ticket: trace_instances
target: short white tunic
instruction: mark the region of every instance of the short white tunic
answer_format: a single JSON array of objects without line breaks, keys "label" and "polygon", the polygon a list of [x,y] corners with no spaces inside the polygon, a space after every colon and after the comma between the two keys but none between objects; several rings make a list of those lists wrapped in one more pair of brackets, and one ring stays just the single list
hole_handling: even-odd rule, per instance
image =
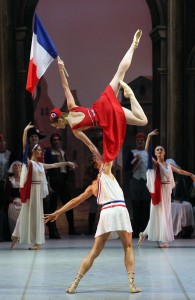
[{"label": "short white tunic", "polygon": [[[150,218],[147,226],[144,232],[143,231],[144,235],[148,235],[148,240],[154,241],[165,242],[169,242],[174,240],[173,226],[172,222],[171,205],[171,196],[172,190],[175,185],[172,170],[170,164],[167,163],[166,167],[159,162],[160,169],[160,173],[162,186],[162,198],[160,203],[156,205],[151,204],[150,213]],[[148,187],[151,187],[155,178],[155,172],[154,177],[150,176],[151,177],[147,176],[147,183]]]},{"label": "short white tunic", "polygon": [[132,229],[129,214],[126,207],[123,192],[116,179],[113,176],[113,179],[106,174],[102,173],[99,180],[98,195],[97,200],[98,204],[103,205],[100,216],[95,237],[99,236],[105,233],[110,232],[109,238],[118,238],[117,231],[126,231],[130,233],[132,232]]},{"label": "short white tunic", "polygon": [[48,193],[47,183],[45,176],[45,171],[42,163],[32,161],[32,180],[30,198],[27,202],[22,204],[22,208],[18,219],[16,225],[13,235],[20,238],[19,243],[27,243],[29,244],[34,243],[41,244],[45,243],[45,232],[43,206],[43,198],[45,198]]}]

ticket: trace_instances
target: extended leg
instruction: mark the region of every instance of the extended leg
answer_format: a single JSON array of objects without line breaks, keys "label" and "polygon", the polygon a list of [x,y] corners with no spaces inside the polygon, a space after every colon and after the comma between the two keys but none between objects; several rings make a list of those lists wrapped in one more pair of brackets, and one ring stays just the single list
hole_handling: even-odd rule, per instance
[{"label": "extended leg", "polygon": [[124,93],[125,97],[130,99],[130,102],[131,110],[123,107],[123,109],[125,116],[126,119],[126,123],[130,125],[145,126],[148,122],[147,118],[141,106],[137,100],[132,90],[126,83],[121,80],[120,83],[124,90]]},{"label": "extended leg", "polygon": [[125,253],[124,259],[125,265],[128,275],[129,285],[131,294],[132,293],[137,293],[142,291],[140,289],[136,287],[134,280],[134,253],[132,245],[132,234],[125,231],[118,231],[118,233],[124,248],[124,255]]},{"label": "extended leg", "polygon": [[119,85],[120,80],[123,80],[126,72],[130,66],[132,59],[133,54],[135,49],[138,47],[139,41],[141,37],[142,33],[142,31],[138,29],[135,34],[131,46],[128,50],[120,63],[117,71],[114,77],[110,83],[110,84],[117,95],[120,84]]},{"label": "extended leg", "polygon": [[97,237],[96,238],[94,244],[91,250],[88,255],[84,258],[81,264],[79,271],[74,280],[70,286],[66,291],[68,293],[73,294],[75,291],[80,281],[85,274],[91,267],[92,266],[95,259],[100,253],[104,247],[106,240],[107,240],[110,233],[106,233],[102,235]]}]

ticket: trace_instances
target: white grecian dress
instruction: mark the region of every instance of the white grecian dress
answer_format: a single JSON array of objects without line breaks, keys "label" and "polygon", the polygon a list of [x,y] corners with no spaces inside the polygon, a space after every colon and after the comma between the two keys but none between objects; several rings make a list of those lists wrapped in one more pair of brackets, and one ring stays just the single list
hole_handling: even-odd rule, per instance
[{"label": "white grecian dress", "polygon": [[99,180],[98,195],[97,200],[98,204],[102,205],[102,207],[95,237],[99,236],[105,233],[110,232],[109,238],[118,238],[118,234],[117,231],[126,231],[130,233],[132,232],[132,229],[129,214],[127,209],[125,203],[123,192],[117,181],[114,177],[110,178],[107,174],[102,173]]},{"label": "white grecian dress", "polygon": [[45,175],[45,171],[42,163],[32,161],[32,182],[31,186],[30,199],[27,200],[27,202],[22,204],[22,208],[13,233],[13,236],[19,237],[19,243],[27,243],[29,244],[34,243],[41,244],[45,243],[45,232],[43,206],[43,200],[48,194],[48,190],[47,183]]},{"label": "white grecian dress", "polygon": [[[148,236],[148,240],[152,241],[167,242],[171,242],[174,238],[172,219],[171,206],[171,196],[172,190],[175,185],[173,174],[170,164],[166,163],[166,167],[159,163],[160,168],[160,172],[162,187],[162,198],[160,203],[156,205],[151,204],[150,213],[150,218],[147,226],[143,234]],[[155,176],[155,170],[152,176],[147,174],[147,185],[151,193],[154,184]]]}]

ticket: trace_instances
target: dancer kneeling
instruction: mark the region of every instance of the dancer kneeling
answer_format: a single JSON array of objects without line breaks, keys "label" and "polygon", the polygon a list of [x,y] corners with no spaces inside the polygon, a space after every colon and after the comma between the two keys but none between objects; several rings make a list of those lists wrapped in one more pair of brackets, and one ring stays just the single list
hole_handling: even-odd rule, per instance
[{"label": "dancer kneeling", "polygon": [[132,229],[128,212],[125,203],[123,193],[111,170],[112,166],[112,162],[109,162],[102,165],[94,158],[92,167],[100,169],[100,172],[98,176],[86,190],[81,194],[70,201],[57,211],[51,214],[45,216],[45,224],[49,221],[54,221],[63,213],[75,207],[93,195],[97,196],[97,201],[102,207],[100,217],[95,236],[95,242],[90,252],[82,261],[79,271],[70,287],[65,291],[70,294],[74,293],[81,279],[91,267],[95,259],[100,253],[104,247],[105,243],[108,238],[120,238],[124,248],[125,266],[128,274],[130,293],[139,293],[141,290],[137,288],[134,282],[134,254],[132,244]]}]

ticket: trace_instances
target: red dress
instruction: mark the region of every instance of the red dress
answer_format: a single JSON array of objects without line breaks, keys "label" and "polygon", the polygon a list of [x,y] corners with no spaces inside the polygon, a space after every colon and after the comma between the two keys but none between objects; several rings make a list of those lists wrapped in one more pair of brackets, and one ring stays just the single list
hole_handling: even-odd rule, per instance
[{"label": "red dress", "polygon": [[103,131],[103,161],[106,162],[113,161],[117,156],[123,143],[126,132],[126,121],[123,109],[122,108],[111,86],[109,84],[106,89],[102,94],[100,98],[92,105],[91,109],[86,108],[82,107],[75,107],[69,111],[76,111],[83,112],[85,115],[84,119],[78,124],[72,128],[72,130],[80,128],[85,126],[90,127],[98,126],[102,127]]}]

